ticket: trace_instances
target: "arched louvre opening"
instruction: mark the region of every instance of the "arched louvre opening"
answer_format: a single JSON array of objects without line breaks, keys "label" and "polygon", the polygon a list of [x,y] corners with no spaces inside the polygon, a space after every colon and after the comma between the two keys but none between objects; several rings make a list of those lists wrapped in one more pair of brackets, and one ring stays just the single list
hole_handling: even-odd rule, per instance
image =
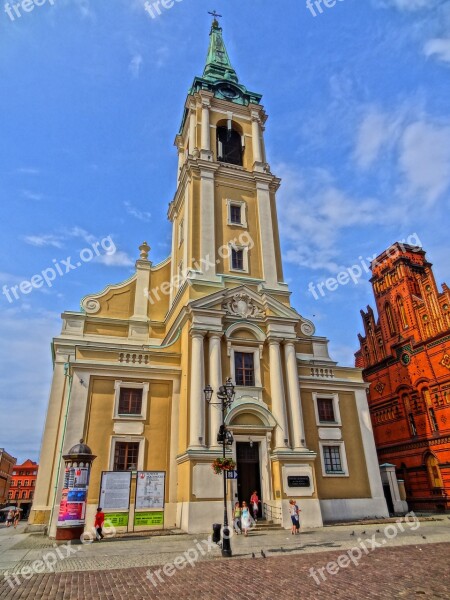
[{"label": "arched louvre opening", "polygon": [[243,166],[243,156],[242,137],[235,129],[224,126],[219,126],[217,129],[217,151],[218,161],[239,166]]}]

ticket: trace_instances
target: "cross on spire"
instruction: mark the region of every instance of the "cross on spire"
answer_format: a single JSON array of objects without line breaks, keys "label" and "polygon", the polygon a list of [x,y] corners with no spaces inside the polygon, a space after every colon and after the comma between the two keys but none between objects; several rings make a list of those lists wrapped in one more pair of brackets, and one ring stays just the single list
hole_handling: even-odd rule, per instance
[{"label": "cross on spire", "polygon": [[216,21],[217,17],[221,18],[223,16],[219,14],[214,10],[213,12],[209,12],[207,13],[213,16]]}]

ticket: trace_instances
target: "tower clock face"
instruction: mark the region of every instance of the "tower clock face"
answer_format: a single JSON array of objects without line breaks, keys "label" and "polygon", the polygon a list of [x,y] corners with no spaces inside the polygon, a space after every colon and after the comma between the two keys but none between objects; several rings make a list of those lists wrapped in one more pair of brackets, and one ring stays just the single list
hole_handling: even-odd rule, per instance
[{"label": "tower clock face", "polygon": [[221,94],[226,98],[228,99],[232,99],[236,98],[240,95],[239,94],[236,90],[236,89],[229,85],[225,84],[226,85],[221,85],[218,89]]},{"label": "tower clock face", "polygon": [[410,364],[411,358],[409,354],[405,352],[405,353],[402,354],[401,358],[401,362],[406,366]]}]

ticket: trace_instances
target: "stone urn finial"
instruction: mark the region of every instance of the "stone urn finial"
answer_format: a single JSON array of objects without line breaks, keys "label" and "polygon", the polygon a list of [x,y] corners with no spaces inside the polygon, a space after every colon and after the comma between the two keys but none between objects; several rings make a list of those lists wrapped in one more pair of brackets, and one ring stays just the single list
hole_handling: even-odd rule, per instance
[{"label": "stone urn finial", "polygon": [[146,241],[145,240],[141,246],[139,246],[140,254],[140,259],[143,260],[148,260],[148,256],[151,249],[149,245],[148,245]]}]

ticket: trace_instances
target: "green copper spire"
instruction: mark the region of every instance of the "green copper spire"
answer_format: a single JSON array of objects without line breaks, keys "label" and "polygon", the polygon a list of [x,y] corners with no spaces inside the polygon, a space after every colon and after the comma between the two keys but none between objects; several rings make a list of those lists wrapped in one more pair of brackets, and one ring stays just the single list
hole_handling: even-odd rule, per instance
[{"label": "green copper spire", "polygon": [[215,17],[210,32],[210,40],[206,64],[203,75],[203,78],[213,82],[227,80],[237,83],[238,79],[237,75],[231,64],[222,36],[222,29]]}]

